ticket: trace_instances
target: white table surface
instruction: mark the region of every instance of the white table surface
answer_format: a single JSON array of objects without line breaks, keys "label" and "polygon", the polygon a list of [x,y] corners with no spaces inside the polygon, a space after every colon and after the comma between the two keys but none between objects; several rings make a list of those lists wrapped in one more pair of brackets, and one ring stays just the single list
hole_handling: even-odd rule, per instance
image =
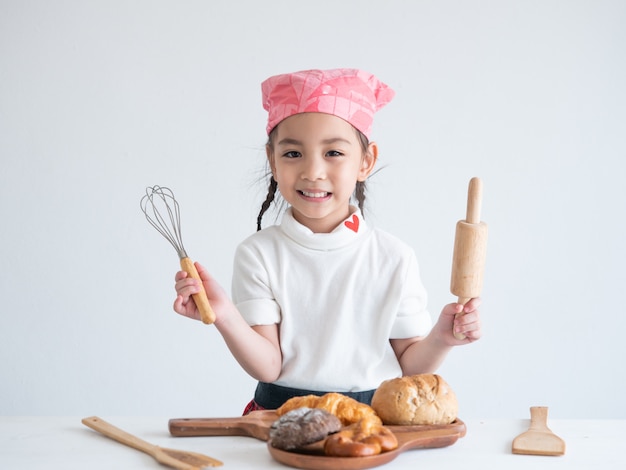
[{"label": "white table surface", "polygon": [[[465,421],[468,433],[451,446],[437,449],[418,449],[406,451],[389,464],[377,468],[400,469],[412,468],[427,469],[533,469],[626,469],[626,420],[548,420],[550,429],[565,440],[567,448],[564,456],[554,457],[517,455],[511,454],[511,444],[514,437],[528,429],[529,420]],[[164,468],[146,454],[118,443],[82,425],[80,417],[0,417],[0,469],[155,469]],[[105,420],[153,444],[169,448],[195,451],[223,460],[225,469],[288,468],[273,460],[262,441],[247,437],[171,437],[168,430],[168,418],[148,417],[118,417],[100,416]]]}]

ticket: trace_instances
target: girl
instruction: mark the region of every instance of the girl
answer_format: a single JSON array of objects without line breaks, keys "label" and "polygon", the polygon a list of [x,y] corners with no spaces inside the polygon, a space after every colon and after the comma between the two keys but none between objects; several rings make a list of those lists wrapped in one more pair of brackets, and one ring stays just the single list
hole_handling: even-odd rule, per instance
[{"label": "girl", "polygon": [[[436,324],[432,326],[414,252],[409,246],[384,231],[369,226],[363,218],[364,186],[378,159],[378,146],[369,140],[374,113],[392,99],[394,92],[370,73],[352,69],[303,71],[271,77],[262,84],[263,104],[268,113],[266,153],[271,173],[268,195],[257,220],[258,231],[240,244],[235,256],[231,299],[199,263],[197,268],[216,316],[215,325],[242,368],[259,382],[253,399],[244,413],[257,409],[275,409],[292,396],[339,392],[368,404],[381,381],[402,375],[434,372],[453,346],[471,342],[480,338],[479,299],[473,299],[464,306],[454,303],[444,306]],[[176,274],[174,311],[197,320],[200,316],[190,295],[199,291],[199,283],[181,271]],[[278,192],[289,205],[280,224],[260,230],[262,218]],[[466,335],[465,340],[456,340],[453,331]],[[354,195],[359,207],[350,204]]]}]

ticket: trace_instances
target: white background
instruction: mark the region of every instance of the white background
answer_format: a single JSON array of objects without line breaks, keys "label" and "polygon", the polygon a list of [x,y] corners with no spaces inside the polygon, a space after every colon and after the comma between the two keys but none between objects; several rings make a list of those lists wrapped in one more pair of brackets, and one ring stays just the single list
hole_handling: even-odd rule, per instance
[{"label": "white background", "polygon": [[190,256],[206,264],[226,289],[230,287],[232,257],[236,245],[255,230],[256,213],[264,196],[265,113],[261,107],[260,82],[271,75],[308,68],[357,67],[373,72],[397,91],[396,99],[378,114],[373,134],[381,149],[381,171],[370,180],[367,218],[413,245],[418,255],[433,317],[450,300],[449,281],[455,222],[464,217],[468,180],[479,175],[484,181],[483,219],[490,229],[483,299],[484,339],[453,351],[440,371],[459,396],[462,419],[525,418],[531,405],[547,405],[553,418],[626,418],[624,286],[626,184],[626,2],[603,0],[573,1],[251,1],[66,1],[0,0],[0,415],[103,415],[236,416],[252,396],[255,383],[235,363],[215,328],[175,315],[173,281],[178,264],[175,252],[145,221],[138,205],[146,185],[160,184],[173,188],[182,210],[183,237]]}]

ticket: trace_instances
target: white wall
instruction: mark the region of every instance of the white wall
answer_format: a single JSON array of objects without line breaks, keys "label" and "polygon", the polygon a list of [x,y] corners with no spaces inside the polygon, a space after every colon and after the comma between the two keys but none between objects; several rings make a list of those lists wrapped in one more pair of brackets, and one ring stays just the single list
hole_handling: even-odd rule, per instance
[{"label": "white wall", "polygon": [[368,218],[411,244],[418,253],[433,315],[454,298],[448,290],[455,221],[464,217],[467,183],[473,175],[484,178],[483,219],[491,226],[483,304],[484,340],[452,352],[440,372],[458,392],[462,418],[527,418],[529,405],[548,405],[554,418],[626,418],[624,285],[626,178],[626,3],[622,1],[336,1],[66,1],[0,0],[0,414],[217,416],[238,415],[252,395],[254,383],[235,363],[215,329],[177,316],[171,309],[177,258],[173,250],[144,220],[138,203],[146,185],[170,185],[181,204],[185,244],[192,257],[205,263],[227,289],[230,285],[232,254],[238,242],[254,231],[256,213],[265,191],[258,180],[264,168],[265,115],[260,102],[260,82],[270,75],[306,68],[359,67],[375,73],[397,91],[397,98],[380,113],[374,129],[384,169],[371,180]]}]

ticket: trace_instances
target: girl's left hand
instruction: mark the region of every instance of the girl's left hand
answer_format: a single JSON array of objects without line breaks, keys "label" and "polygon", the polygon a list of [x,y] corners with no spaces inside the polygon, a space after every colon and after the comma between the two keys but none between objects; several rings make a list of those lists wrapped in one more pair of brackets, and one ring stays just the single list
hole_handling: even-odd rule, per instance
[{"label": "girl's left hand", "polygon": [[[479,306],[481,302],[481,298],[473,298],[464,305],[453,303],[447,305],[443,308],[440,316],[434,328],[442,341],[448,345],[453,346],[471,343],[479,339],[482,335]],[[454,336],[454,332],[463,334],[467,337],[461,341]],[[462,311],[464,315],[455,316]]]}]

